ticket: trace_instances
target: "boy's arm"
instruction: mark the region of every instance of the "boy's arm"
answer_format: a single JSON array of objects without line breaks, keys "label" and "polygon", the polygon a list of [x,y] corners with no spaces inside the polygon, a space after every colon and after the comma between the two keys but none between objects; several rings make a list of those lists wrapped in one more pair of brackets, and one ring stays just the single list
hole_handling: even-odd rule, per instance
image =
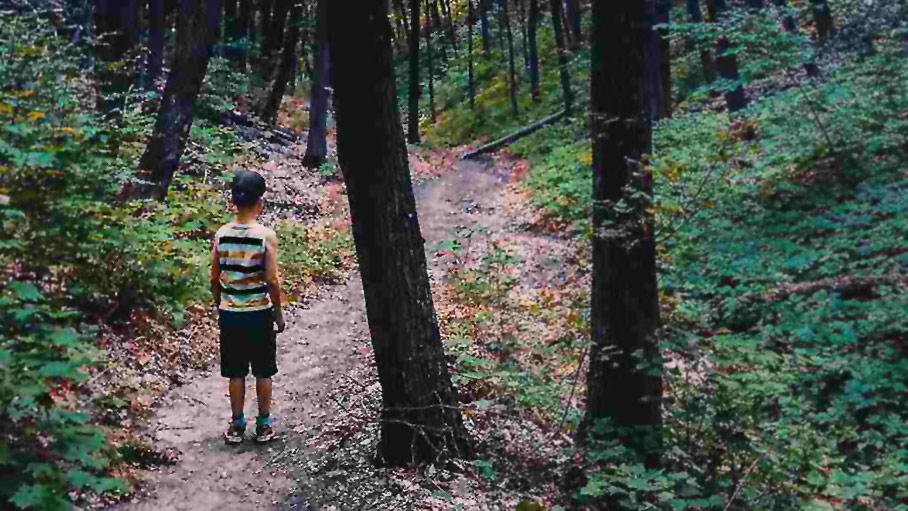
[{"label": "boy's arm", "polygon": [[279,333],[284,331],[285,326],[285,322],[282,315],[281,296],[281,292],[277,262],[277,237],[274,231],[269,231],[265,239],[266,246],[265,263],[265,278],[268,291],[274,309],[275,321]]},{"label": "boy's arm", "polygon": [[221,298],[220,278],[219,257],[217,245],[217,237],[212,240],[210,255],[210,281],[214,304],[215,308],[219,306]]}]

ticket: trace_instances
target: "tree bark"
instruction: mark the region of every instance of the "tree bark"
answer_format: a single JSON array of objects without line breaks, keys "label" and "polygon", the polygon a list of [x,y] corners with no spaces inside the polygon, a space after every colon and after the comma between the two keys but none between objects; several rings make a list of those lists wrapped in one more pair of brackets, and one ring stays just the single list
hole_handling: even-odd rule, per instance
[{"label": "tree bark", "polygon": [[824,43],[828,41],[830,33],[834,25],[830,7],[828,1],[829,0],[812,0],[813,12],[817,34],[817,38],[820,43]]},{"label": "tree bark", "polygon": [[333,47],[328,35],[328,27],[330,11],[328,3],[335,0],[318,0],[317,9],[317,34],[316,73],[313,81],[309,114],[309,130],[306,151],[303,161],[304,165],[310,168],[316,168],[323,164],[327,156],[327,120],[329,101],[329,88],[332,83]]},{"label": "tree bark", "polygon": [[149,29],[149,48],[146,67],[146,82],[145,86],[146,90],[155,90],[163,72],[163,64],[165,44],[165,29],[166,21],[164,0],[148,0]]},{"label": "tree bark", "polygon": [[[720,77],[724,80],[735,82],[740,79],[736,54],[731,52],[732,46],[728,38],[723,36],[718,39],[716,45],[716,59],[717,69]],[[725,93],[725,97],[728,110],[731,114],[747,107],[747,99],[743,85],[737,84]],[[727,11],[727,5],[725,0],[715,0],[715,19],[718,21]]]},{"label": "tree bark", "polygon": [[393,0],[394,5],[398,12],[398,15],[401,19],[403,24],[404,30],[404,37],[408,38],[410,33],[409,24],[406,8],[402,0]]},{"label": "tree bark", "polygon": [[421,92],[421,87],[419,75],[419,52],[420,16],[419,0],[410,0],[410,17],[411,15],[409,38],[409,78],[408,111],[408,127],[407,140],[411,143],[418,143],[420,139],[419,132],[419,99]]},{"label": "tree bark", "polygon": [[261,114],[262,119],[266,122],[275,123],[282,99],[287,90],[287,86],[290,81],[296,55],[296,47],[299,41],[299,35],[302,16],[302,3],[297,0],[292,6],[288,25],[286,29],[280,63],[268,97]]},{"label": "tree bark", "polygon": [[181,0],[179,9],[176,57],[165,86],[164,95],[152,135],[140,160],[138,176],[150,182],[138,191],[142,195],[164,201],[188,139],[193,119],[193,107],[202,85],[211,55],[218,40],[221,9],[221,0]]},{"label": "tree bark", "polygon": [[[437,121],[437,115],[435,106],[434,83],[434,70],[432,42],[433,26],[432,17],[427,17],[425,30],[427,69],[428,86],[430,110],[430,117],[433,124]],[[426,0],[426,5],[427,13],[430,9],[430,0]]]},{"label": "tree bark", "polygon": [[538,102],[540,98],[538,46],[537,43],[537,30],[540,17],[539,5],[538,4],[539,0],[529,0],[528,40],[529,48],[529,72],[531,91],[531,95],[534,102]]},{"label": "tree bark", "polygon": [[645,117],[650,129],[659,117],[661,92],[660,75],[660,69],[661,56],[658,32],[656,28],[657,20],[657,0],[643,0],[645,7],[645,18],[646,28],[644,88]]},{"label": "tree bark", "polygon": [[[618,426],[653,430],[661,423],[660,410],[662,388],[659,366],[649,372],[638,366],[634,353],[641,353],[647,358],[659,355],[654,332],[658,323],[658,307],[655,254],[652,220],[645,212],[647,204],[627,192],[628,188],[650,195],[652,188],[651,176],[645,173],[640,162],[651,142],[651,131],[644,119],[644,91],[646,28],[644,0],[620,2],[593,0],[591,83],[591,136],[593,148],[593,273],[591,319],[592,344],[590,351],[587,410],[584,422],[588,426],[600,419],[609,418]],[[632,433],[621,440],[644,458],[647,465],[655,469],[659,464],[659,446],[649,446]]]},{"label": "tree bark", "polygon": [[331,0],[329,7],[330,40],[333,46],[336,75],[335,109],[338,127],[338,156],[346,184],[370,330],[382,392],[381,429],[378,452],[379,462],[388,465],[434,462],[439,456],[472,457],[472,442],[462,422],[458,397],[450,379],[434,311],[425,257],[394,86],[389,23],[384,2],[363,2],[359,0]]},{"label": "tree bark", "polygon": [[564,107],[567,117],[573,116],[573,95],[570,80],[570,73],[568,57],[568,51],[566,47],[561,20],[561,0],[550,0],[550,8],[553,25],[556,44],[558,50],[559,72],[563,95]]},{"label": "tree bark", "polygon": [[484,57],[488,58],[490,53],[490,31],[488,17],[489,4],[490,0],[479,0],[480,27],[481,33],[482,45]]},{"label": "tree bark", "polygon": [[519,114],[517,99],[517,79],[515,65],[513,37],[509,14],[508,4],[508,0],[502,0],[503,20],[505,27],[508,46],[509,75],[510,97],[512,112],[515,117]]},{"label": "tree bark", "polygon": [[443,9],[443,14],[447,22],[446,25],[448,38],[455,56],[457,55],[457,42],[454,21],[454,14],[450,6],[449,0],[438,0]]},{"label": "tree bark", "polygon": [[468,61],[468,90],[469,102],[471,111],[475,111],[475,100],[476,90],[474,64],[474,46],[473,35],[475,20],[475,13],[473,4],[473,0],[467,0],[468,14],[468,35],[467,55]]}]

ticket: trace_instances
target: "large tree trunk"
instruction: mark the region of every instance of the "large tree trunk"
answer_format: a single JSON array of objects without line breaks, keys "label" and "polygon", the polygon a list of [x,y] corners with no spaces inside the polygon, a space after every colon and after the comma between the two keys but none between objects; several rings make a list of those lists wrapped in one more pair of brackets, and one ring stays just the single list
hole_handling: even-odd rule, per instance
[{"label": "large tree trunk", "polygon": [[408,125],[407,140],[411,143],[418,143],[420,139],[419,134],[419,99],[421,92],[421,87],[419,75],[419,52],[420,16],[419,0],[410,0],[410,17],[411,15],[409,38],[409,80],[408,103]]},{"label": "large tree trunk", "polygon": [[468,35],[467,53],[468,63],[468,90],[469,102],[471,111],[475,111],[475,100],[476,90],[474,64],[474,46],[473,35],[475,20],[475,13],[473,4],[473,0],[467,0],[468,14]]},{"label": "large tree trunk", "polygon": [[538,4],[539,0],[529,0],[530,4],[529,9],[528,32],[529,56],[529,75],[532,98],[534,102],[540,101],[539,66],[537,36],[537,32],[540,15],[539,5]]},{"label": "large tree trunk", "polygon": [[570,72],[568,58],[568,51],[566,47],[561,18],[561,0],[550,0],[550,8],[558,54],[560,80],[561,82],[566,115],[569,117],[573,115],[573,95],[570,80]]},{"label": "large tree trunk", "polygon": [[828,0],[812,0],[814,20],[816,26],[817,38],[819,42],[824,43],[828,40],[831,31],[834,25],[831,11]]},{"label": "large tree trunk", "polygon": [[306,153],[302,163],[309,168],[317,168],[324,162],[327,156],[327,120],[329,101],[329,88],[332,83],[333,48],[328,35],[328,23],[329,9],[327,4],[332,0],[318,0],[317,31],[316,75],[312,85],[311,99],[309,113],[309,129]]},{"label": "large tree trunk", "polygon": [[[430,117],[433,124],[437,121],[437,115],[435,106],[434,83],[434,70],[432,42],[433,28],[433,22],[431,17],[427,17],[425,30],[427,69],[428,86],[430,110]],[[430,8],[430,0],[426,0],[426,5],[427,12]]]},{"label": "large tree trunk", "polygon": [[384,464],[401,465],[434,461],[439,456],[472,457],[471,439],[463,426],[457,394],[451,382],[435,316],[425,257],[394,86],[389,23],[384,2],[353,0],[331,0],[329,7],[330,39],[333,45],[336,76],[335,112],[337,117],[339,162],[345,178],[370,330],[383,401],[378,458]]},{"label": "large tree trunk", "polygon": [[[703,76],[706,83],[713,83],[715,80],[715,64],[712,53],[708,48],[701,48],[699,52]],[[688,19],[691,24],[698,24],[703,22],[701,8],[700,0],[687,0]],[[691,39],[693,44],[698,45],[699,40]]]},{"label": "large tree trunk", "polygon": [[479,0],[480,27],[481,34],[483,53],[486,58],[488,58],[490,53],[490,30],[488,16],[489,4],[490,0]]},{"label": "large tree trunk", "polygon": [[518,116],[517,89],[517,80],[515,64],[513,38],[508,6],[508,0],[502,0],[503,20],[505,27],[508,45],[509,77],[510,97],[513,116]]},{"label": "large tree trunk", "polygon": [[148,5],[149,27],[149,47],[146,68],[146,90],[154,90],[162,75],[165,44],[165,33],[166,15],[165,11],[164,0],[149,0]]},{"label": "large tree trunk", "polygon": [[202,85],[211,55],[218,40],[221,5],[221,0],[181,0],[179,10],[177,44],[174,63],[168,76],[163,98],[152,135],[140,160],[138,176],[150,183],[138,191],[142,195],[164,200],[188,139],[193,119],[193,107]]},{"label": "large tree trunk", "polygon": [[[591,320],[592,343],[590,353],[587,409],[584,423],[588,426],[600,419],[610,418],[619,426],[654,430],[660,423],[661,380],[659,367],[642,368],[638,365],[635,354],[640,352],[647,358],[659,355],[654,332],[658,323],[658,300],[652,218],[645,213],[647,203],[629,193],[628,188],[650,196],[652,184],[640,161],[651,143],[651,132],[644,118],[644,92],[646,24],[643,0],[614,1],[593,0],[591,83],[591,132],[594,172],[593,195],[593,274]],[[631,433],[621,440],[645,458],[648,466],[655,467],[659,464],[658,447],[651,451]]]},{"label": "large tree trunk", "polygon": [[[717,39],[716,48],[716,59],[717,69],[720,77],[724,80],[735,82],[740,79],[736,54],[731,51],[732,47],[731,43],[727,37],[721,36]],[[743,109],[747,106],[747,98],[743,85],[737,84],[725,93],[725,97],[728,109],[730,113],[734,113]],[[714,2],[715,8],[715,19],[718,21],[727,11],[727,5],[725,0],[717,0]]]},{"label": "large tree trunk", "polygon": [[[659,103],[658,114],[661,119],[671,118],[673,109],[672,94],[671,55],[671,46],[669,28],[661,28],[658,30],[659,44],[659,57],[658,61],[659,71]],[[671,21],[672,0],[656,0],[656,8],[657,22],[664,27],[668,25]]]},{"label": "large tree trunk", "polygon": [[280,63],[268,97],[261,114],[262,119],[271,123],[275,123],[280,105],[294,69],[294,63],[296,59],[296,47],[299,41],[299,36],[303,6],[301,2],[297,0],[292,6],[288,25],[286,31]]},{"label": "large tree trunk", "polygon": [[131,74],[132,66],[118,66],[117,63],[122,63],[130,50],[134,49],[137,39],[136,14],[136,0],[98,0],[95,5],[94,14],[96,45],[96,55],[103,63],[99,68],[98,76],[99,86],[98,108],[107,114],[109,118],[119,118],[124,101],[124,96],[133,80]]}]

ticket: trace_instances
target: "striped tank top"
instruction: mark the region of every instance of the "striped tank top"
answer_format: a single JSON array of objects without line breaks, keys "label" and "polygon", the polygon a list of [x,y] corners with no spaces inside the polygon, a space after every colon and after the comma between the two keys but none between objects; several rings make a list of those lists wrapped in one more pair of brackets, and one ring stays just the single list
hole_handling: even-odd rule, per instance
[{"label": "striped tank top", "polygon": [[221,300],[219,308],[226,311],[243,312],[264,310],[271,307],[271,301],[265,283],[265,242],[266,228],[258,224],[242,224],[231,222],[221,227],[216,234],[220,274]]}]

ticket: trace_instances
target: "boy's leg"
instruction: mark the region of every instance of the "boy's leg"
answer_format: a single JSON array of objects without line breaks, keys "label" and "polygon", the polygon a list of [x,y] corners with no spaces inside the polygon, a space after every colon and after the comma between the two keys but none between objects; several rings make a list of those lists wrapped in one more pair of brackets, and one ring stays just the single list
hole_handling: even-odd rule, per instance
[{"label": "boy's leg", "polygon": [[272,380],[269,376],[268,378],[256,378],[256,386],[259,414],[260,417],[265,417],[270,415],[271,410],[272,388]]},{"label": "boy's leg", "polygon": [[235,418],[243,415],[245,398],[245,377],[235,377],[229,379],[229,391],[232,413],[232,417]]}]

